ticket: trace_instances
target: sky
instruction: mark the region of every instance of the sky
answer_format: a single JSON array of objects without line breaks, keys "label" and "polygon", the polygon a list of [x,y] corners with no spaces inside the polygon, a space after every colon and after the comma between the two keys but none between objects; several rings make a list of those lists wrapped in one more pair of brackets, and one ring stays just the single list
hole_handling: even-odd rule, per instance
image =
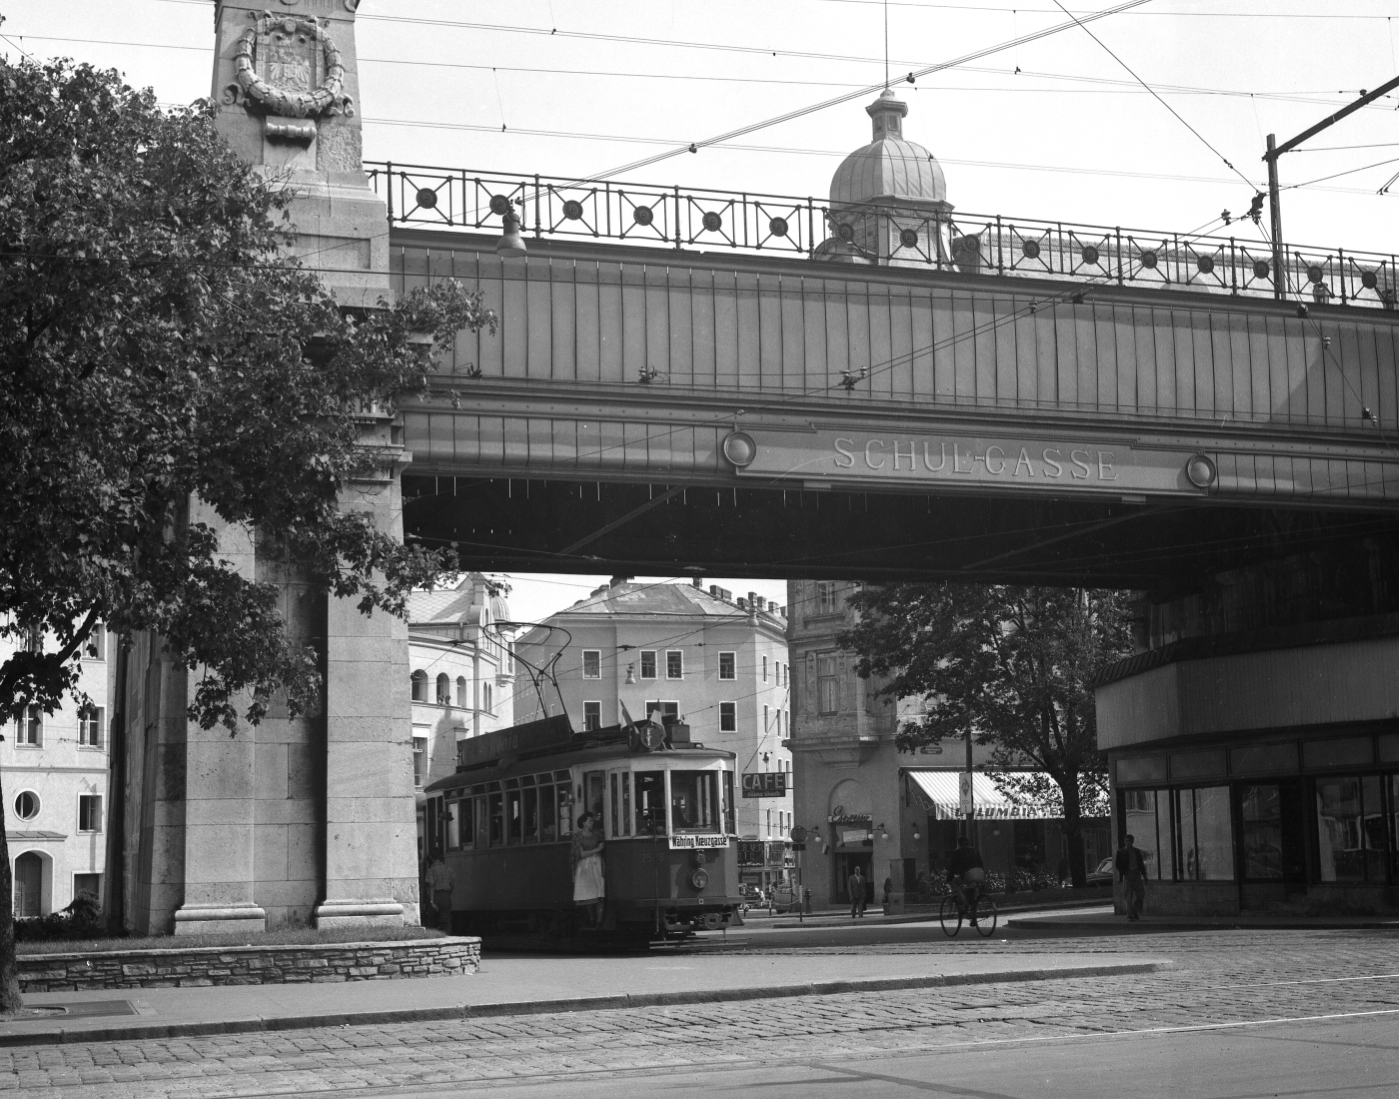
[{"label": "sky", "polygon": [[[883,81],[893,77],[1069,22],[1056,0],[931,2],[926,0],[622,0],[361,0],[357,28],[365,159],[493,172],[583,178]],[[1261,158],[1269,132],[1284,141],[1399,73],[1399,7],[1376,0],[1153,0],[1135,8],[897,86],[909,106],[904,136],[929,148],[945,169],[949,199],[959,211],[1183,232],[1202,228],[1261,242],[1268,225],[1220,221],[1224,209],[1240,216],[1267,179]],[[213,0],[0,0],[0,53],[63,56],[121,70],[134,86],[151,86],[164,103],[186,103],[210,93]],[[1390,93],[1280,159],[1284,233],[1291,243],[1399,253],[1399,192],[1376,194],[1399,170],[1399,96]],[[841,157],[870,140],[869,95],[624,175],[631,182],[821,198]],[[521,619],[563,608],[607,577],[512,577],[512,614]],[[739,593],[753,590],[786,604],[783,582],[705,579]],[[1076,16],[1116,5],[1069,3]]]}]

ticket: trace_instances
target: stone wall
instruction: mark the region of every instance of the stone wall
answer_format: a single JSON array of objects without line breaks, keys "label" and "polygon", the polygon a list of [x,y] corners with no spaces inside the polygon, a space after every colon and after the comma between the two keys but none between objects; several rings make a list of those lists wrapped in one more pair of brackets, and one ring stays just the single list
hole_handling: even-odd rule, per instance
[{"label": "stone wall", "polygon": [[446,937],[388,942],[354,942],[312,945],[178,948],[79,954],[21,954],[18,959],[21,990],[27,992],[290,983],[323,983],[472,974],[479,968],[480,940],[475,937]]}]

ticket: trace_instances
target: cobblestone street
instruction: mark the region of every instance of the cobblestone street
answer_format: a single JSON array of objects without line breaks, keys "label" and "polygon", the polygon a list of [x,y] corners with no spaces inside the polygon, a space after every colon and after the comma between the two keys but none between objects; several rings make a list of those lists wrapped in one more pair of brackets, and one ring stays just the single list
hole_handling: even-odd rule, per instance
[{"label": "cobblestone street", "polygon": [[[1228,932],[927,943],[793,950],[797,953],[923,954],[946,951],[998,952],[1032,959],[1048,949],[1103,956],[1146,950],[1174,961],[1172,968],[1155,974],[714,1004],[679,1008],[508,1017],[468,1022],[402,1024],[184,1039],[0,1049],[4,1087],[13,1093],[57,1099],[145,1099],[329,1092],[555,1078],[584,1080],[599,1074],[665,1067],[773,1064],[836,1059],[850,1061],[889,1052],[968,1048],[977,1044],[1399,1010],[1399,936],[1386,932]],[[345,994],[373,996],[363,985]]]}]

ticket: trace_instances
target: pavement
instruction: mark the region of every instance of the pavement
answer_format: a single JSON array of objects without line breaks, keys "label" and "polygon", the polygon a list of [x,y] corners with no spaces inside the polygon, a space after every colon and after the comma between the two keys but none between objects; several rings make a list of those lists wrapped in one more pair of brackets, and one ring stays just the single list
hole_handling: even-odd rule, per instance
[{"label": "pavement", "polygon": [[334,1027],[724,1002],[981,984],[1013,983],[1150,973],[1170,962],[1145,950],[1097,959],[1073,952],[1038,952],[1029,957],[957,951],[910,956],[672,953],[657,950],[645,955],[601,957],[557,956],[487,956],[478,972],[467,976],[325,984],[266,985],[54,992],[25,995],[26,1010],[67,1009],[64,1014],[0,1022],[0,1046],[210,1035],[316,1027]]}]

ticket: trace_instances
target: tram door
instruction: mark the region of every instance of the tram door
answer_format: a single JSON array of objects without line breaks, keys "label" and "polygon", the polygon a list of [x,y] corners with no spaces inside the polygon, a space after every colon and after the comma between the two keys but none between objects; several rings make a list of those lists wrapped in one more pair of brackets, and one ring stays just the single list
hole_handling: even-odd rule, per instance
[{"label": "tram door", "polygon": [[24,918],[40,916],[42,873],[42,862],[39,856],[32,852],[27,852],[16,858],[14,870],[14,916]]}]

